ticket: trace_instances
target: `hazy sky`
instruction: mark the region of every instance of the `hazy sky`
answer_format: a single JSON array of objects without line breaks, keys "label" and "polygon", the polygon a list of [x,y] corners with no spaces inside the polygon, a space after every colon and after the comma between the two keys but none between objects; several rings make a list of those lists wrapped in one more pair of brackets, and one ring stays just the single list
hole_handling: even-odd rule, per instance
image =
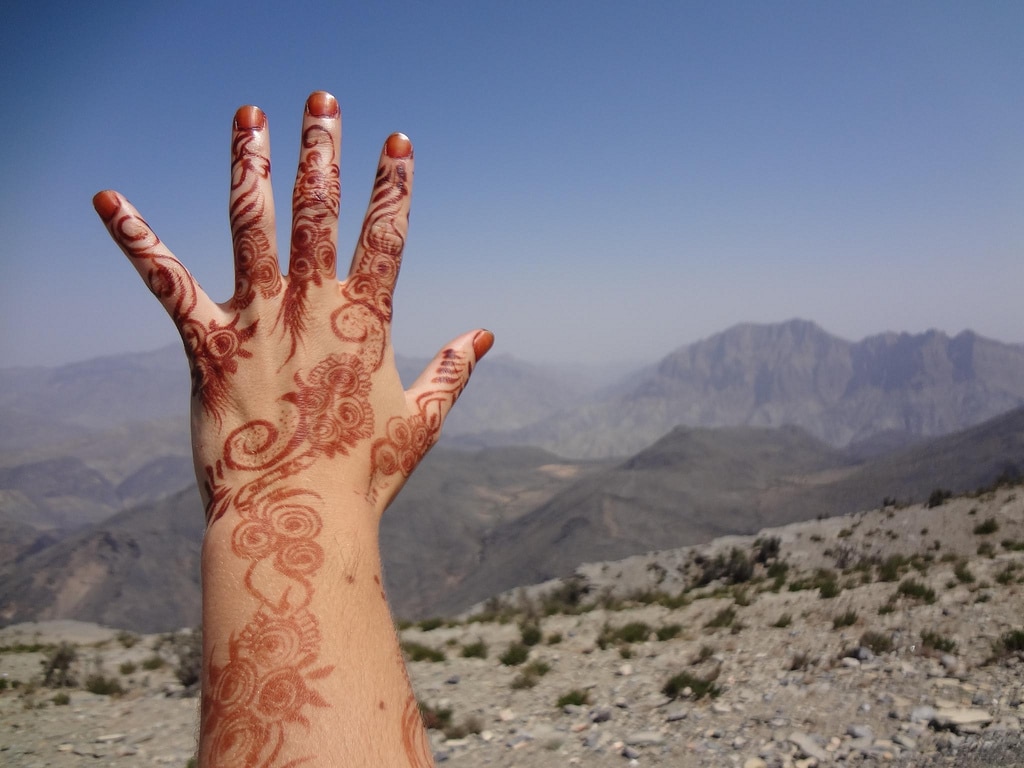
[{"label": "hazy sky", "polygon": [[1024,342],[1024,3],[1012,2],[510,2],[64,2],[17,2],[5,6],[0,49],[0,366],[60,363],[107,353],[152,349],[177,338],[169,322],[90,209],[93,192],[112,186],[127,195],[216,300],[226,300],[233,286],[227,214],[229,127],[236,106],[255,102],[270,115],[278,211],[289,211],[304,98],[321,88],[338,96],[343,112],[341,263],[352,250],[383,139],[397,129],[413,138],[417,161],[411,230],[396,301],[395,341],[400,354],[428,355],[455,334],[482,325],[497,333],[497,350],[535,361],[647,361],[741,321],[771,322],[802,316],[849,340],[886,330],[972,330],[1005,341]]}]

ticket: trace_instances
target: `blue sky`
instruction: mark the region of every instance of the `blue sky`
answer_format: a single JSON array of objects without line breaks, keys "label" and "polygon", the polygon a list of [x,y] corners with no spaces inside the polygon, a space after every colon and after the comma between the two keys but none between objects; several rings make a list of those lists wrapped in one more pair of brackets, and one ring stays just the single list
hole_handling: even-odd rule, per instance
[{"label": "blue sky", "polygon": [[1024,340],[1024,3],[762,2],[464,2],[282,3],[16,2],[0,30],[0,366],[61,363],[102,354],[157,348],[176,339],[170,323],[96,219],[89,202],[94,191],[112,186],[128,196],[217,301],[227,299],[233,285],[226,211],[230,123],[236,106],[255,102],[269,114],[278,211],[288,212],[304,98],[315,88],[334,92],[343,109],[341,255],[353,248],[381,143],[395,129],[412,137],[418,160],[411,229],[396,300],[395,342],[399,353],[426,356],[455,334],[482,325],[496,332],[498,351],[532,361],[645,362],[739,322],[806,318],[849,340],[888,330],[972,330],[1004,341]]}]

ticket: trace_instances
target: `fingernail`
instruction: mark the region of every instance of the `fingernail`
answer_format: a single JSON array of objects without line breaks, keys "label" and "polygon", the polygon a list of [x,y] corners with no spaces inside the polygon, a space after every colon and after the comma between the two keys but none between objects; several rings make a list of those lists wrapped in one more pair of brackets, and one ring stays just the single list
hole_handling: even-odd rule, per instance
[{"label": "fingernail", "polygon": [[490,349],[493,345],[495,338],[493,333],[488,330],[482,330],[476,334],[473,340],[473,347],[475,356],[478,362]]},{"label": "fingernail", "polygon": [[263,130],[266,126],[266,117],[260,108],[252,105],[247,105],[239,108],[235,114],[234,123],[235,128],[241,130],[253,129],[258,130]]},{"label": "fingernail", "polygon": [[324,91],[316,91],[310,95],[307,100],[306,107],[307,113],[313,117],[324,118],[335,118],[339,116],[340,112],[339,106],[337,101],[333,95]]},{"label": "fingernail", "polygon": [[110,219],[116,212],[120,206],[118,198],[116,194],[108,189],[97,193],[93,198],[93,202],[94,208],[100,217],[105,221]]},{"label": "fingernail", "polygon": [[399,159],[406,158],[412,155],[412,146],[408,137],[401,133],[395,133],[388,137],[385,146],[385,152],[389,157]]}]

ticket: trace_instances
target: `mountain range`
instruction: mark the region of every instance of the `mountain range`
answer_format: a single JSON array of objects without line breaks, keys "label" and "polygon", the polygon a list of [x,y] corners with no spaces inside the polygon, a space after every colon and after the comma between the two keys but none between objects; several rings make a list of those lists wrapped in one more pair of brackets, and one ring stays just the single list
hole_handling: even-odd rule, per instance
[{"label": "mountain range", "polygon": [[[1003,344],[970,333],[885,334],[851,344],[828,334],[812,323],[796,320],[774,325],[741,325],[675,351],[653,366],[609,374],[530,365],[502,356],[486,359],[449,421],[443,442],[428,456],[382,521],[385,575],[397,614],[409,617],[455,612],[504,589],[568,573],[578,564],[702,541],[724,533],[752,533],[761,527],[877,506],[883,497],[922,501],[933,489],[968,490],[1024,467],[1024,346]],[[149,632],[194,623],[198,617],[198,559],[202,519],[188,452],[187,377],[181,352],[170,348],[140,355],[120,355],[52,369],[0,369],[0,622],[67,616]],[[400,375],[410,382],[425,361],[399,359]]]}]

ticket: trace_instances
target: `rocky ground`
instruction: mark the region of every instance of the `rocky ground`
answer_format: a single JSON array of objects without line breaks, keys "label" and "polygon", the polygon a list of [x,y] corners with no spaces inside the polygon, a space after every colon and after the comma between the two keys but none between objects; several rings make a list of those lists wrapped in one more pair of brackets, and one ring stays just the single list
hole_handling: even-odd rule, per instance
[{"label": "rocky ground", "polygon": [[[699,547],[653,553],[619,562],[582,566],[574,579],[525,589],[497,598],[453,622],[430,621],[402,629],[412,675],[427,716],[437,759],[455,766],[663,766],[988,765],[1024,766],[1024,488],[1017,486],[927,507],[885,508],[852,516],[807,522],[749,537],[730,537]],[[0,763],[12,766],[186,766],[194,749],[198,703],[175,677],[178,653],[189,646],[187,635],[137,637],[90,625],[61,622],[0,629]],[[74,688],[43,687],[40,666],[63,640],[76,648]],[[108,696],[82,689],[91,677],[118,683],[125,693]]]}]

